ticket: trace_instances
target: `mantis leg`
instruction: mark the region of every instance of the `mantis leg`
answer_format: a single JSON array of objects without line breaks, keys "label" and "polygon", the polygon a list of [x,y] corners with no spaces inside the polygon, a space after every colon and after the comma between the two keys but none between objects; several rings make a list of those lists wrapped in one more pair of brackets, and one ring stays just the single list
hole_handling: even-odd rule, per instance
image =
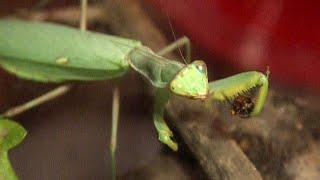
[{"label": "mantis leg", "polygon": [[268,92],[268,81],[269,71],[268,69],[266,75],[260,72],[254,71],[246,72],[242,73],[209,83],[211,97],[209,97],[213,100],[223,101],[233,99],[237,96],[247,92],[254,88],[258,88],[257,100],[255,106],[249,116],[255,116],[260,114],[263,108]]},{"label": "mantis leg", "polygon": [[190,63],[191,61],[191,44],[189,38],[188,39],[185,35],[184,37],[180,38],[157,52],[158,55],[164,55],[169,53],[181,47],[181,46],[185,46],[185,56],[187,63]]},{"label": "mantis leg", "polygon": [[168,101],[170,96],[170,92],[166,89],[157,89],[155,99],[154,111],[153,116],[154,123],[159,136],[158,139],[163,143],[169,146],[172,150],[176,151],[178,150],[178,146],[177,143],[172,140],[173,134],[164,120],[163,116],[165,108],[165,104],[166,105]]},{"label": "mantis leg", "polygon": [[70,88],[70,86],[68,85],[62,85],[44,94],[25,103],[11,108],[5,112],[1,114],[0,113],[0,117],[12,117],[22,113],[30,109],[38,106],[46,102],[56,98],[65,94]]},{"label": "mantis leg", "polygon": [[113,93],[112,112],[112,127],[111,131],[110,148],[111,161],[112,171],[112,179],[115,180],[116,178],[116,155],[117,137],[117,133],[119,116],[120,98],[120,93],[118,87],[116,87],[115,89],[114,87]]}]

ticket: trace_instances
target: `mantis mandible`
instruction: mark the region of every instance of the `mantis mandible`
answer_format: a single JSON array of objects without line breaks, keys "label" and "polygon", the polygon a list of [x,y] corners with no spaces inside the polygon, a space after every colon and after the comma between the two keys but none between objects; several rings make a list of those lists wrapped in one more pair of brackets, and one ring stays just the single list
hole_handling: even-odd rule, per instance
[{"label": "mantis mandible", "polygon": [[[63,82],[73,80],[83,81],[96,80],[105,80],[124,76],[128,71],[133,70],[145,77],[152,86],[158,88],[156,95],[156,100],[153,117],[154,123],[159,136],[159,140],[174,150],[178,150],[178,144],[172,140],[173,134],[163,119],[163,115],[166,104],[171,94],[177,95],[192,99],[200,99],[212,101],[216,100],[221,101],[232,100],[237,96],[253,88],[259,88],[256,103],[249,116],[256,116],[261,112],[268,92],[268,76],[256,71],[242,73],[223,79],[208,83],[207,70],[205,62],[197,60],[187,65],[161,56],[183,45],[188,48],[190,42],[186,37],[182,38],[156,53],[144,46],[138,41],[104,34],[86,31],[86,32],[66,26],[49,23],[30,22],[15,20],[0,20],[0,64],[3,68],[19,77],[42,82]],[[117,89],[114,94],[112,123],[113,122],[111,133],[110,150],[112,159],[113,175],[115,179],[115,162],[116,138],[119,108],[119,92]],[[187,60],[190,61],[191,57],[187,55]],[[186,52],[190,52],[189,48]]]}]

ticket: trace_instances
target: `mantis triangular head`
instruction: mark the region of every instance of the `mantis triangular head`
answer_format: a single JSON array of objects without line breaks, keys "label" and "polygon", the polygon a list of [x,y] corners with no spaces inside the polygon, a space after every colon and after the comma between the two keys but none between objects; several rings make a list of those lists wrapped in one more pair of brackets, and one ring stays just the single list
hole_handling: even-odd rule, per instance
[{"label": "mantis triangular head", "polygon": [[207,97],[209,90],[208,80],[207,73],[207,69],[206,65],[203,61],[197,60],[192,63],[186,66],[177,73],[175,77],[170,83],[170,90],[174,93],[180,96],[186,97],[194,99],[204,99]]}]

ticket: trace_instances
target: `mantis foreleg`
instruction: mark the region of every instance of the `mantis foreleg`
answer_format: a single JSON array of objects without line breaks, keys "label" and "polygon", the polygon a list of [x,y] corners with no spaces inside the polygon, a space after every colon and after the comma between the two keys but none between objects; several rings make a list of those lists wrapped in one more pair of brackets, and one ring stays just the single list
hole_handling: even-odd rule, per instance
[{"label": "mantis foreleg", "polygon": [[166,123],[163,118],[164,111],[165,109],[165,105],[166,105],[168,101],[170,96],[170,92],[166,89],[157,89],[156,95],[155,98],[155,102],[154,109],[153,118],[156,129],[158,132],[159,137],[158,138],[161,142],[169,146],[172,150],[176,151],[178,150],[178,146],[177,143],[172,140],[173,134]]},{"label": "mantis foreleg", "polygon": [[258,115],[262,111],[268,92],[268,79],[269,71],[267,71],[266,75],[260,72],[254,71],[245,72],[209,83],[211,98],[213,100],[223,101],[228,100],[233,100],[237,96],[247,92],[254,88],[259,88],[258,90],[257,99],[254,107],[252,111],[249,115],[254,116]]}]

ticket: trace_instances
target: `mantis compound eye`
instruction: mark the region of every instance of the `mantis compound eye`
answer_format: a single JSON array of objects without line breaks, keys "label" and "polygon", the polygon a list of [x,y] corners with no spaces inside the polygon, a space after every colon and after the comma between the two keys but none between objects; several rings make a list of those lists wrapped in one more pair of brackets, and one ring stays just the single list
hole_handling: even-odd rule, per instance
[{"label": "mantis compound eye", "polygon": [[231,107],[232,105],[232,109],[231,111],[232,115],[237,115],[242,118],[249,118],[255,106],[254,102],[252,101],[251,97],[246,96],[242,95],[238,95],[233,101]]}]

